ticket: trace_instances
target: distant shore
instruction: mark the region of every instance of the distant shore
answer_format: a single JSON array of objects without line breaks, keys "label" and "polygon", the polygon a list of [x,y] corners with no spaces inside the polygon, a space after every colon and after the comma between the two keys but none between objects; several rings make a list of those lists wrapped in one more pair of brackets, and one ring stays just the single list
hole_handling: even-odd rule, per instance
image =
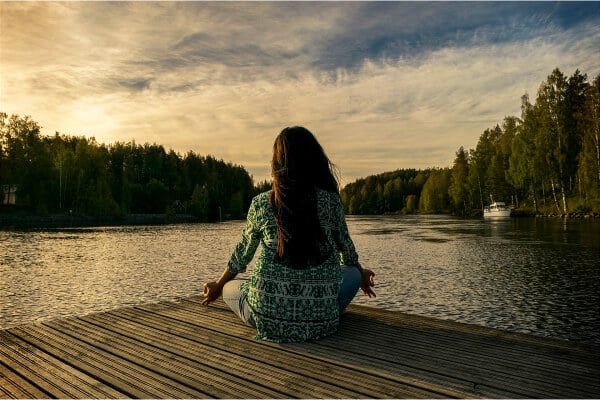
[{"label": "distant shore", "polygon": [[[61,228],[78,227],[120,226],[135,225],[159,225],[185,223],[193,223],[208,222],[189,214],[131,214],[120,216],[100,216],[78,215],[55,214],[43,215],[20,215],[0,214],[0,230],[25,229]],[[530,217],[533,218],[568,218],[600,220],[600,213],[591,212],[587,213],[576,212],[565,214],[537,214],[527,211],[513,210],[512,218]]]},{"label": "distant shore", "polygon": [[535,215],[535,217],[540,218],[563,218],[586,219],[600,219],[600,213],[588,213],[572,212],[574,213],[562,214],[553,214],[545,215],[541,214]]},{"label": "distant shore", "polygon": [[512,211],[512,217],[525,217],[548,218],[565,218],[588,219],[600,219],[600,213],[596,213],[592,211],[588,212],[581,212],[559,213],[536,213],[531,211],[525,210],[517,210]]},{"label": "distant shore", "polygon": [[203,221],[198,218],[189,214],[131,214],[120,216],[96,216],[55,214],[45,215],[14,215],[0,214],[0,229],[25,229],[48,228],[86,227],[103,226],[138,225],[157,225],[181,223],[197,223]]}]

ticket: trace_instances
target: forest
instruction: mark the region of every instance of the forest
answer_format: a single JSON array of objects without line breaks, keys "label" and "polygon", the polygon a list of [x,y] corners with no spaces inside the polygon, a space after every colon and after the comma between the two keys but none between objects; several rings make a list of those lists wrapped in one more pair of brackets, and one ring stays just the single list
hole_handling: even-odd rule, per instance
[{"label": "forest", "polygon": [[480,136],[475,149],[466,150],[462,147],[458,148],[452,167],[422,170],[404,169],[362,178],[345,186],[341,193],[346,212],[351,214],[418,213],[452,213],[458,215],[477,215],[490,201],[502,201],[514,207],[518,214],[533,215],[568,215],[574,213],[600,213],[600,74],[589,83],[586,75],[577,70],[568,78],[559,69],[555,69],[540,85],[534,103],[526,93],[521,98],[521,117],[506,116],[501,125],[486,129]]},{"label": "forest", "polygon": [[[480,136],[475,149],[458,148],[452,167],[420,170],[401,169],[359,179],[341,189],[342,202],[348,214],[423,213],[453,213],[457,215],[480,214],[483,206],[493,200],[506,202],[523,213],[564,215],[574,212],[600,213],[600,74],[589,83],[586,75],[578,70],[569,78],[556,68],[540,86],[534,103],[526,93],[521,97],[521,117],[506,116],[501,125],[486,129]],[[0,113],[0,214],[34,215],[61,214],[122,216],[127,214],[186,213],[206,221],[243,218],[254,194],[269,188],[270,182],[255,183],[244,167],[192,152],[182,155],[157,144],[116,143],[108,145],[97,143],[94,138],[63,135],[43,136],[39,124],[28,117]]]},{"label": "forest", "polygon": [[244,168],[209,156],[201,156],[191,151],[182,156],[172,150],[166,151],[162,145],[153,144],[119,143],[108,145],[97,143],[94,138],[56,134],[52,136],[41,136],[39,125],[28,116],[22,117],[0,113],[0,185],[2,197],[1,213],[43,215],[51,213],[99,216],[103,215],[118,216],[127,214],[162,213],[186,213],[207,221],[229,218],[243,218],[254,194],[253,179]]}]

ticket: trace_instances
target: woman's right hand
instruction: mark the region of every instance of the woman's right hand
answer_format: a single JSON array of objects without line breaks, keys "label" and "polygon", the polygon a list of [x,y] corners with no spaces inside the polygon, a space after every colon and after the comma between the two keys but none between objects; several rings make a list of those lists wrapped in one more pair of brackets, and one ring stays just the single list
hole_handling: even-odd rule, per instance
[{"label": "woman's right hand", "polygon": [[375,273],[368,269],[362,268],[361,272],[362,274],[361,286],[360,287],[364,294],[370,298],[372,297],[376,297],[376,295],[372,288],[375,284],[374,283],[374,279]]},{"label": "woman's right hand", "polygon": [[203,295],[204,299],[202,303],[204,305],[208,305],[218,299],[221,294],[222,290],[222,286],[215,281],[204,283],[203,288]]},{"label": "woman's right hand", "polygon": [[202,303],[204,305],[208,305],[218,299],[219,296],[221,296],[224,285],[235,277],[236,273],[229,272],[228,268],[225,268],[219,279],[215,281],[204,283],[203,288],[203,295],[204,299]]}]

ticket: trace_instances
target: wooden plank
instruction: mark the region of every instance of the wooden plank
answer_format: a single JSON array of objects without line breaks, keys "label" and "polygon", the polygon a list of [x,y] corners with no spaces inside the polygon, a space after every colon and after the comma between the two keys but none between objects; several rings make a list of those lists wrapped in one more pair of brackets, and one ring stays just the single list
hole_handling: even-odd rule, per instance
[{"label": "wooden plank", "polygon": [[[0,356],[3,364],[13,371],[13,377],[17,374],[22,377],[26,375],[31,383],[23,385],[23,379],[12,379],[15,383],[19,381],[23,389],[33,389],[31,394],[40,395],[40,397],[85,398],[97,397],[124,398],[123,394],[107,386],[54,358],[6,331],[0,331]],[[38,387],[42,389],[34,390]]]},{"label": "wooden plank", "polygon": [[[496,343],[490,346],[490,342],[485,340],[480,343],[464,343],[458,339],[447,343],[441,340],[433,341],[423,338],[419,335],[408,336],[403,334],[402,330],[398,330],[398,343],[404,343],[407,350],[415,353],[428,354],[433,357],[449,360],[459,358],[470,366],[486,368],[498,371],[508,371],[513,374],[518,374],[523,377],[535,379],[541,375],[551,375],[553,382],[570,380],[574,376],[579,377],[579,382],[588,385],[598,385],[598,380],[594,378],[594,370],[597,378],[598,366],[575,361],[571,358],[565,359],[560,356],[553,356],[547,353],[547,348],[528,344],[514,344],[509,346]],[[353,327],[345,332],[349,335],[354,335],[360,332],[359,327]],[[385,349],[386,345],[382,343],[381,348]],[[503,348],[508,350],[503,354]],[[381,332],[381,336],[386,333]]]},{"label": "wooden plank", "polygon": [[[466,341],[472,338],[475,342],[480,343],[483,336],[500,341],[504,351],[522,354],[505,345],[508,343],[519,344],[531,344],[537,346],[541,346],[554,356],[561,355],[566,358],[570,358],[574,361],[581,362],[585,360],[597,366],[598,358],[594,356],[600,348],[598,344],[576,342],[506,331],[475,325],[408,314],[356,305],[351,305],[349,315],[360,320],[363,316],[396,326],[401,326],[407,329],[416,329],[422,334],[436,336],[435,340],[447,338],[454,340],[458,339]],[[538,353],[537,347],[532,353]]]},{"label": "wooden plank", "polygon": [[[225,351],[220,352],[207,345],[200,344],[183,337],[176,335],[176,337],[168,337],[169,342],[165,349],[171,351],[175,351],[183,356],[195,361],[208,364],[201,372],[205,374],[220,374],[227,383],[234,385],[235,397],[263,397],[268,394],[268,397],[289,397],[295,394],[302,393],[305,397],[311,389],[301,383],[292,382],[296,376],[282,375],[267,366],[251,362],[244,357]],[[144,337],[130,336],[136,340],[155,346],[165,334],[159,330],[148,331],[143,325],[128,321],[123,322],[116,326],[113,321],[110,329],[116,329],[115,333],[120,329],[135,329],[137,334],[144,329]]]},{"label": "wooden plank", "polygon": [[575,397],[588,391],[584,389],[565,387],[562,382],[556,383],[549,380],[535,379],[522,368],[516,367],[518,371],[512,371],[508,369],[496,368],[492,362],[487,366],[483,363],[472,365],[468,357],[459,355],[454,359],[449,359],[442,356],[438,357],[433,354],[417,354],[404,350],[400,344],[397,351],[392,352],[387,349],[379,347],[378,343],[374,343],[371,350],[361,348],[361,341],[357,339],[349,339],[341,343],[332,337],[319,341],[318,346],[328,347],[336,354],[343,354],[347,353],[349,357],[364,356],[370,356],[373,361],[377,363],[385,362],[396,372],[396,362],[405,363],[421,370],[427,370],[443,374],[448,374],[455,378],[472,384],[474,388],[481,388],[486,387],[507,390],[518,396],[531,397],[543,397],[547,398],[564,396]]},{"label": "wooden plank", "polygon": [[[483,385],[475,387],[473,382],[462,379],[457,379],[443,372],[431,371],[432,365],[425,368],[416,367],[397,358],[391,361],[379,360],[373,358],[372,354],[358,355],[354,353],[356,346],[364,347],[364,343],[355,344],[341,343],[340,347],[348,351],[331,350],[327,348],[319,347],[321,340],[308,347],[303,344],[286,344],[286,351],[323,360],[329,363],[335,364],[347,369],[358,367],[362,370],[389,380],[401,379],[402,382],[425,388],[435,393],[447,393],[446,397],[456,396],[461,398],[479,396],[483,395],[502,398],[515,397],[515,393],[507,390],[491,388],[487,388]],[[213,324],[216,330],[232,330],[230,322],[217,318]],[[250,329],[244,327],[237,321],[233,323],[243,330]],[[178,310],[179,315],[185,311]],[[371,347],[376,346],[374,342]],[[440,391],[442,387],[446,389]]]},{"label": "wooden plank", "polygon": [[[444,326],[438,326],[441,322],[437,321],[435,327],[430,327],[418,329],[402,324],[401,320],[388,324],[378,324],[378,337],[396,339],[406,332],[418,343],[428,347],[433,346],[440,346],[454,349],[458,347],[461,353],[468,353],[469,349],[476,349],[476,354],[503,362],[510,362],[509,368],[513,368],[513,363],[519,359],[527,360],[528,368],[537,367],[558,374],[562,373],[584,375],[598,373],[600,366],[600,360],[597,356],[600,350],[600,346],[590,343],[586,344],[500,331],[488,328],[451,322]],[[354,312],[343,317],[353,321],[349,324],[344,327],[359,330],[364,329],[375,318],[378,322],[383,310],[366,309],[359,306],[352,309],[365,310],[360,313]],[[400,318],[402,314],[388,311],[383,314],[393,318]],[[375,317],[369,317],[372,310]],[[592,382],[598,383],[598,379]],[[425,321],[431,320],[427,317]]]},{"label": "wooden plank", "polygon": [[20,399],[31,398],[48,398],[52,397],[48,393],[43,391],[21,376],[10,369],[8,365],[0,363],[0,398],[16,398]]},{"label": "wooden plank", "polygon": [[344,316],[338,333],[318,341],[302,343],[278,344],[254,340],[255,330],[245,326],[220,300],[210,307],[200,306],[201,296],[194,296],[179,301],[158,303],[13,328],[0,332],[0,397],[93,397],[194,398],[203,397],[272,398],[293,397],[368,398],[466,398],[573,397],[578,398],[599,397],[600,366],[597,357],[599,346],[590,344],[580,345],[445,321],[352,305]]},{"label": "wooden plank", "polygon": [[[561,343],[557,346],[550,346],[549,354],[555,356],[547,358],[540,363],[546,367],[530,370],[531,355],[525,364],[517,355],[508,360],[496,359],[498,354],[486,357],[479,352],[483,345],[490,342],[498,343],[506,349],[519,345],[518,351],[525,349],[532,355],[537,356],[537,352],[545,350],[549,341],[528,340],[523,342],[515,341],[512,335],[502,334],[502,340],[495,335],[484,335],[476,347],[471,339],[467,347],[457,353],[452,347],[461,342],[456,339],[448,344],[447,349],[437,346],[437,340],[430,341],[429,346],[434,350],[422,352],[426,347],[415,350],[410,348],[405,349],[407,343],[419,340],[421,332],[417,330],[415,335],[407,341],[400,341],[388,335],[384,342],[380,341],[373,346],[376,350],[362,353],[364,357],[370,356],[380,362],[389,362],[388,367],[399,373],[406,373],[406,370],[397,371],[398,363],[394,362],[400,359],[400,364],[406,363],[419,369],[437,372],[441,375],[450,371],[454,377],[469,383],[474,388],[486,395],[496,395],[499,390],[511,391],[512,395],[550,397],[559,395],[588,396],[598,394],[598,362],[591,366],[581,366],[575,363],[567,366],[568,371],[563,374],[557,372],[553,364],[559,363],[559,368],[565,368],[565,364],[555,357],[558,350],[562,355],[568,350],[575,348],[575,357],[580,356],[579,346]],[[365,331],[367,325],[351,333],[352,325],[342,323],[341,333],[347,337],[347,342],[342,342],[335,336],[319,341],[318,346],[330,344],[335,354],[346,353],[356,363],[361,357],[356,358],[356,351],[347,352],[348,348],[361,349],[360,330]],[[376,328],[378,339],[387,329],[385,325],[378,324]],[[390,326],[395,332],[399,326]],[[503,340],[505,336],[509,337],[509,343]],[[469,337],[477,337],[472,332]],[[479,356],[485,358],[480,363]],[[375,323],[369,320],[366,325]],[[443,381],[445,385],[451,383]]]},{"label": "wooden plank", "polygon": [[[120,356],[191,387],[199,388],[210,397],[224,398],[273,397],[278,398],[285,397],[286,393],[269,389],[270,385],[257,385],[249,381],[254,375],[266,380],[266,371],[260,371],[260,365],[247,365],[246,360],[233,357],[227,352],[217,353],[209,348],[203,347],[198,344],[178,337],[169,332],[154,333],[153,327],[122,322],[117,315],[99,314],[82,320],[72,320],[60,325],[60,330],[83,340],[93,334],[93,339],[87,339],[99,348],[109,348]],[[280,389],[283,385],[280,381],[279,387],[275,384],[271,387]],[[238,372],[238,380],[233,372]],[[230,371],[223,371],[226,366]],[[309,393],[301,393],[307,397]]]},{"label": "wooden plank", "polygon": [[[310,344],[305,349],[303,344],[288,344],[286,350],[291,351],[302,352],[319,358],[324,354],[328,354],[327,361],[332,363],[343,361],[345,365],[360,365],[363,370],[368,368],[372,373],[384,376],[388,379],[397,376],[410,378],[414,381],[430,382],[429,385],[449,388],[464,393],[470,393],[471,396],[460,395],[459,397],[470,397],[474,395],[482,395],[481,390],[484,386],[474,388],[473,382],[462,379],[455,379],[450,375],[432,370],[433,365],[427,365],[425,369],[420,367],[405,363],[403,359],[397,357],[393,349],[389,354],[391,360],[375,360],[371,351],[366,354],[357,354],[358,349],[365,348],[364,343],[359,342],[365,338],[363,333],[358,343],[347,343],[336,334],[330,338],[339,343],[342,351],[338,349],[332,351],[320,345],[324,339]],[[232,330],[234,326],[243,331],[247,330],[253,332],[250,328],[244,327],[231,312],[224,312],[202,315],[202,319],[215,316],[222,321],[218,329],[225,329]],[[175,313],[180,313],[182,319],[193,318],[193,314],[200,313],[207,308],[177,305]],[[510,391],[501,389],[488,388],[485,392],[498,397],[514,397],[514,393]],[[368,348],[376,349],[378,342],[374,341]],[[374,337],[370,338],[371,341],[376,340],[379,334]],[[218,322],[213,322],[214,326],[218,326]],[[181,314],[186,312],[192,315]],[[318,349],[313,351],[310,349]]]},{"label": "wooden plank", "polygon": [[128,397],[143,398],[192,398],[206,397],[204,393],[184,387],[152,371],[146,369],[127,360],[77,340],[70,336],[43,324],[36,326],[23,326],[10,329],[10,332],[18,336],[69,365],[94,377],[109,386],[117,388]]},{"label": "wooden plank", "polygon": [[[598,386],[597,372],[600,366],[598,359],[589,362],[575,361],[572,356],[565,357],[566,350],[561,350],[559,355],[552,349],[529,342],[521,343],[512,342],[509,347],[503,338],[491,338],[477,342],[470,339],[473,335],[464,334],[467,339],[458,338],[450,340],[445,338],[442,331],[439,338],[428,339],[422,332],[409,332],[400,327],[376,324],[380,341],[378,346],[384,353],[388,350],[396,348],[399,343],[407,343],[408,351],[429,354],[433,357],[450,360],[460,357],[462,361],[479,368],[490,368],[500,371],[509,371],[524,377],[535,378],[543,374],[552,376],[552,382],[557,383],[558,379],[566,382],[574,376],[580,377],[579,382],[589,386]],[[356,319],[354,324],[346,324],[342,328],[348,336],[357,337],[374,322]]]},{"label": "wooden plank", "polygon": [[[432,398],[436,394],[443,393],[445,397],[472,397],[478,393],[479,389],[474,390],[472,382],[466,382],[462,380],[455,380],[451,377],[437,374],[431,374],[427,371],[399,364],[399,360],[389,363],[376,361],[374,362],[371,355],[355,357],[344,363],[340,357],[344,353],[328,351],[329,357],[323,357],[323,349],[314,347],[312,351],[306,351],[311,347],[317,346],[320,341],[312,343],[309,347],[306,343],[298,344],[274,345],[285,347],[286,352],[293,352],[300,355],[322,360],[333,365],[337,365],[345,370],[357,368],[372,375],[389,380],[397,380],[398,384],[405,384],[429,390]],[[143,308],[159,313],[170,316],[181,321],[203,321],[204,325],[211,326],[216,335],[221,332],[235,333],[239,335],[253,337],[255,333],[252,329],[244,326],[231,312],[217,307],[197,309],[190,309],[185,306],[178,305],[170,310],[159,306],[151,305]],[[507,394],[515,394],[507,391],[496,391],[491,388],[488,392],[493,393],[498,397],[511,397]],[[273,344],[256,342],[266,346],[273,346]],[[347,347],[350,355],[353,351],[353,347]],[[399,366],[402,372],[397,372]],[[393,374],[388,372],[394,369]],[[212,322],[206,323],[211,318]]]},{"label": "wooden plank", "polygon": [[[175,319],[169,322],[165,316],[159,328],[195,342],[201,352],[210,351],[224,351],[230,354],[236,354],[247,359],[246,363],[257,362],[262,366],[263,372],[266,367],[276,368],[277,373],[294,373],[296,377],[304,380],[308,378],[321,381],[318,385],[333,383],[338,386],[352,389],[360,397],[368,396],[381,397],[397,397],[401,396],[418,397],[436,397],[436,391],[427,390],[398,381],[394,385],[390,385],[389,379],[383,379],[369,375],[361,371],[351,371],[339,368],[328,362],[324,362],[311,357],[300,357],[289,353],[286,348],[276,347],[249,339],[238,338],[219,332],[212,331],[205,333],[192,323]],[[137,331],[135,324],[147,324],[147,326],[156,326],[152,314],[144,315],[143,310],[129,310],[128,312],[120,313],[119,317],[128,319],[132,325],[124,329],[131,331]],[[314,397],[314,385],[309,385],[310,392]],[[451,391],[446,389],[443,396],[447,398]],[[337,389],[336,397],[342,397],[343,393]],[[211,348],[203,350],[204,343]],[[265,380],[260,375],[258,379]],[[464,393],[459,393],[464,397]]]},{"label": "wooden plank", "polygon": [[[462,379],[456,379],[451,375],[437,371],[432,371],[433,366],[429,364],[428,369],[410,364],[397,357],[393,357],[394,352],[391,353],[392,361],[375,359],[372,353],[357,355],[354,349],[358,347],[364,347],[364,342],[348,344],[342,340],[339,345],[344,351],[335,350],[319,347],[323,339],[314,344],[315,348],[305,348],[303,344],[287,344],[286,350],[296,352],[300,354],[316,357],[322,357],[327,354],[324,359],[331,363],[338,363],[343,364],[345,368],[350,368],[360,365],[361,370],[367,370],[374,374],[382,375],[389,380],[399,376],[414,382],[426,382],[419,385],[433,387],[445,387],[449,397],[450,389],[462,394],[457,397],[472,397],[476,395],[484,395],[498,397],[515,397],[515,393],[507,390],[497,389],[480,384],[476,387],[472,381]],[[232,324],[239,333],[251,329],[243,326],[232,313],[227,311],[223,313],[214,313],[203,315],[203,319],[209,318],[214,315],[218,318],[212,323],[216,329],[233,331]],[[193,317],[181,315],[185,312],[193,314],[200,312],[201,308],[183,309],[177,306],[175,313],[179,313],[184,319]],[[370,347],[377,347],[376,340]],[[339,338],[335,335],[330,338]]]},{"label": "wooden plank", "polygon": [[[449,348],[465,353],[472,352],[473,346],[477,346],[478,354],[498,360],[513,360],[526,355],[532,366],[540,366],[546,369],[555,369],[556,373],[564,372],[565,364],[553,365],[557,360],[572,364],[573,368],[583,374],[589,373],[590,369],[597,370],[600,364],[596,355],[600,349],[600,345],[584,344],[501,331],[489,328],[404,314],[390,311],[369,308],[362,306],[350,305],[350,312],[343,315],[342,327],[349,331],[363,331],[369,329],[370,324],[377,323],[377,337],[383,341],[405,339],[414,349],[421,345],[428,349],[435,348]],[[195,305],[188,309],[201,310],[200,299],[194,297],[185,300]],[[411,320],[409,324],[403,323],[404,319]],[[481,335],[488,337],[488,340],[482,340]],[[182,302],[178,307],[186,307]]]},{"label": "wooden plank", "polygon": [[[199,333],[202,329],[194,328],[185,331],[186,324],[182,324],[178,328],[175,320],[175,324],[162,320],[161,329],[165,329],[191,343],[192,353],[200,355],[210,353],[219,354],[223,353],[227,354],[230,360],[237,357],[241,359],[241,370],[234,371],[231,362],[220,367],[225,369],[230,374],[234,374],[251,382],[256,381],[261,381],[273,388],[280,390],[288,390],[286,397],[309,396],[316,396],[315,389],[323,393],[318,393],[319,397],[364,397],[369,391],[357,392],[356,385],[350,385],[351,381],[346,381],[353,390],[346,389],[336,380],[326,378],[332,374],[331,365],[310,363],[310,370],[298,360],[294,360],[294,367],[286,370],[285,366],[290,362],[288,354],[268,348],[257,349],[257,343],[228,336],[220,346],[215,342],[213,333]],[[129,331],[139,331],[138,324],[148,327],[153,324],[152,317],[140,318],[140,312],[134,314],[135,321],[127,320],[124,327]],[[280,380],[283,375],[294,381],[295,386],[298,381],[303,382],[305,394],[298,391],[289,392],[289,380],[282,388]],[[388,393],[382,392],[375,394],[379,397],[388,397],[398,392]],[[253,365],[257,372],[255,376],[249,376],[248,371]],[[165,334],[157,329],[156,336]],[[326,387],[330,388],[328,392],[323,392]]]},{"label": "wooden plank", "polygon": [[[389,343],[380,340],[375,347],[375,351],[369,351],[371,357],[392,361],[394,357],[409,360],[413,363],[420,362],[426,365],[432,364],[478,383],[492,384],[494,382],[502,387],[519,389],[523,395],[550,397],[566,394],[571,396],[594,393],[587,387],[587,383],[584,375],[569,375],[563,379],[554,372],[539,368],[532,368],[525,355],[510,361],[485,356],[480,350],[481,345],[474,345],[469,349],[457,352],[452,346],[444,348],[439,347],[430,352],[424,351],[420,353],[414,351],[404,343],[396,340],[388,339]],[[357,336],[358,331],[353,332],[351,326],[347,324],[342,327],[340,334],[345,334],[349,343],[361,343]],[[320,345],[327,345],[340,351],[345,351],[339,342],[332,337],[321,340]],[[386,329],[383,325],[373,322],[379,333]],[[482,337],[482,344],[493,338]],[[577,382],[570,383],[572,377],[578,377]],[[435,346],[434,341],[430,345]]]}]

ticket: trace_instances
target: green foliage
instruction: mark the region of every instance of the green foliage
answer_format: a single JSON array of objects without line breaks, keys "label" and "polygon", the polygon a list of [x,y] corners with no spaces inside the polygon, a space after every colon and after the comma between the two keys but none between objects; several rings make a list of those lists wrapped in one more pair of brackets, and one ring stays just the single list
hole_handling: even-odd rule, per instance
[{"label": "green foliage", "polygon": [[162,213],[166,211],[167,206],[171,203],[169,197],[169,190],[166,184],[156,178],[152,178],[146,185],[144,191],[147,196],[146,206],[149,213]]},{"label": "green foliage", "polygon": [[245,208],[243,200],[243,193],[240,191],[233,193],[228,205],[228,209],[230,213],[230,217],[234,219],[238,219],[242,218],[245,212]]},{"label": "green foliage", "polygon": [[217,220],[221,217],[230,218],[242,218],[255,192],[252,179],[243,167],[226,163],[211,156],[205,157],[189,152],[183,157],[171,150],[167,152],[163,146],[155,144],[118,143],[108,146],[96,142],[94,138],[79,137],[56,134],[50,137],[41,136],[39,125],[28,116],[22,117],[0,113],[0,185],[16,185],[18,189],[16,205],[3,205],[0,210],[8,213],[15,212],[35,214],[56,213],[71,213],[90,215],[120,215],[128,213],[171,213],[187,211],[205,220]]},{"label": "green foliage", "polygon": [[450,191],[453,201],[454,212],[464,214],[458,200],[462,199],[463,189],[470,194],[465,209],[479,209],[492,199],[511,203],[515,206],[540,212],[565,213],[569,211],[569,198],[575,197],[588,198],[597,198],[600,179],[600,152],[595,151],[600,130],[598,119],[600,101],[593,87],[586,82],[587,78],[577,70],[569,79],[556,68],[540,86],[535,104],[531,104],[526,93],[521,99],[522,118],[511,116],[505,118],[503,124],[492,129],[486,129],[480,137],[476,149],[471,150],[467,159],[468,177],[464,179],[464,157],[458,153],[452,172],[453,179]]},{"label": "green foliage", "polygon": [[401,170],[360,179],[346,186],[342,191],[342,201],[349,214],[379,214],[389,212],[409,213],[414,212],[430,213],[451,212],[461,215],[480,213],[484,205],[492,201],[503,201],[525,210],[544,213],[561,214],[574,210],[596,210],[600,200],[600,74],[589,84],[586,76],[578,70],[569,78],[556,68],[539,87],[535,103],[530,103],[527,93],[521,97],[521,117],[506,116],[502,124],[485,130],[480,137],[475,148],[467,152],[460,146],[451,170]]},{"label": "green foliage", "polygon": [[210,197],[207,187],[196,184],[195,188],[192,195],[191,200],[189,204],[188,209],[191,214],[199,217],[203,219],[207,219],[209,215],[210,207]]},{"label": "green foliage", "polygon": [[255,186],[254,194],[256,195],[267,191],[271,189],[272,187],[272,181],[269,181],[265,180],[260,182],[256,185]]},{"label": "green foliage", "polygon": [[[422,171],[411,169],[405,169],[381,174],[358,180],[345,186],[341,191],[340,195],[346,212],[350,214],[375,214],[409,212],[415,207],[415,203],[431,170]],[[407,201],[412,199],[409,209]]]},{"label": "green foliage", "polygon": [[418,211],[418,197],[415,195],[408,195],[406,201],[406,206],[403,208],[402,213],[405,214],[410,214],[414,213]]},{"label": "green foliage", "polygon": [[[419,170],[403,169],[362,178],[345,186],[340,192],[345,211],[350,214],[421,213],[453,212],[464,216],[479,211],[492,199],[537,212],[567,213],[570,209],[600,211],[600,74],[589,85],[586,75],[577,71],[569,78],[556,68],[539,87],[535,103],[530,103],[527,93],[521,97],[521,117],[506,116],[502,124],[485,130],[480,137],[475,149],[458,148],[452,168]],[[39,125],[29,117],[9,116],[0,112],[0,185],[18,185],[17,205],[0,207],[3,212],[45,213],[64,212],[99,215],[118,215],[128,213],[173,213],[182,208],[204,220],[242,217],[255,194],[271,189],[271,182],[265,181],[253,186],[252,178],[243,167],[191,152],[183,156],[156,144],[116,143],[109,146],[97,143],[94,138],[67,136],[57,133],[51,137],[41,136]]]},{"label": "green foliage", "polygon": [[580,196],[584,198],[591,198],[600,199],[600,75],[598,75],[586,91],[583,112],[580,119],[580,124],[582,132],[582,147],[579,160],[579,168],[577,174],[580,184],[578,188]]},{"label": "green foliage", "polygon": [[467,185],[468,181],[467,179],[469,172],[468,155],[464,148],[460,147],[456,154],[456,158],[451,173],[451,179],[450,186],[448,190],[453,206],[461,215],[466,215],[468,210],[467,204],[469,197],[469,193]]},{"label": "green foliage", "polygon": [[422,213],[443,213],[449,211],[450,199],[448,194],[449,192],[451,177],[451,170],[446,168],[447,169],[433,170],[423,187],[419,203],[419,211]]},{"label": "green foliage", "polygon": [[574,213],[587,213],[591,211],[592,211],[592,207],[590,201],[583,199],[579,199],[572,208]]}]

